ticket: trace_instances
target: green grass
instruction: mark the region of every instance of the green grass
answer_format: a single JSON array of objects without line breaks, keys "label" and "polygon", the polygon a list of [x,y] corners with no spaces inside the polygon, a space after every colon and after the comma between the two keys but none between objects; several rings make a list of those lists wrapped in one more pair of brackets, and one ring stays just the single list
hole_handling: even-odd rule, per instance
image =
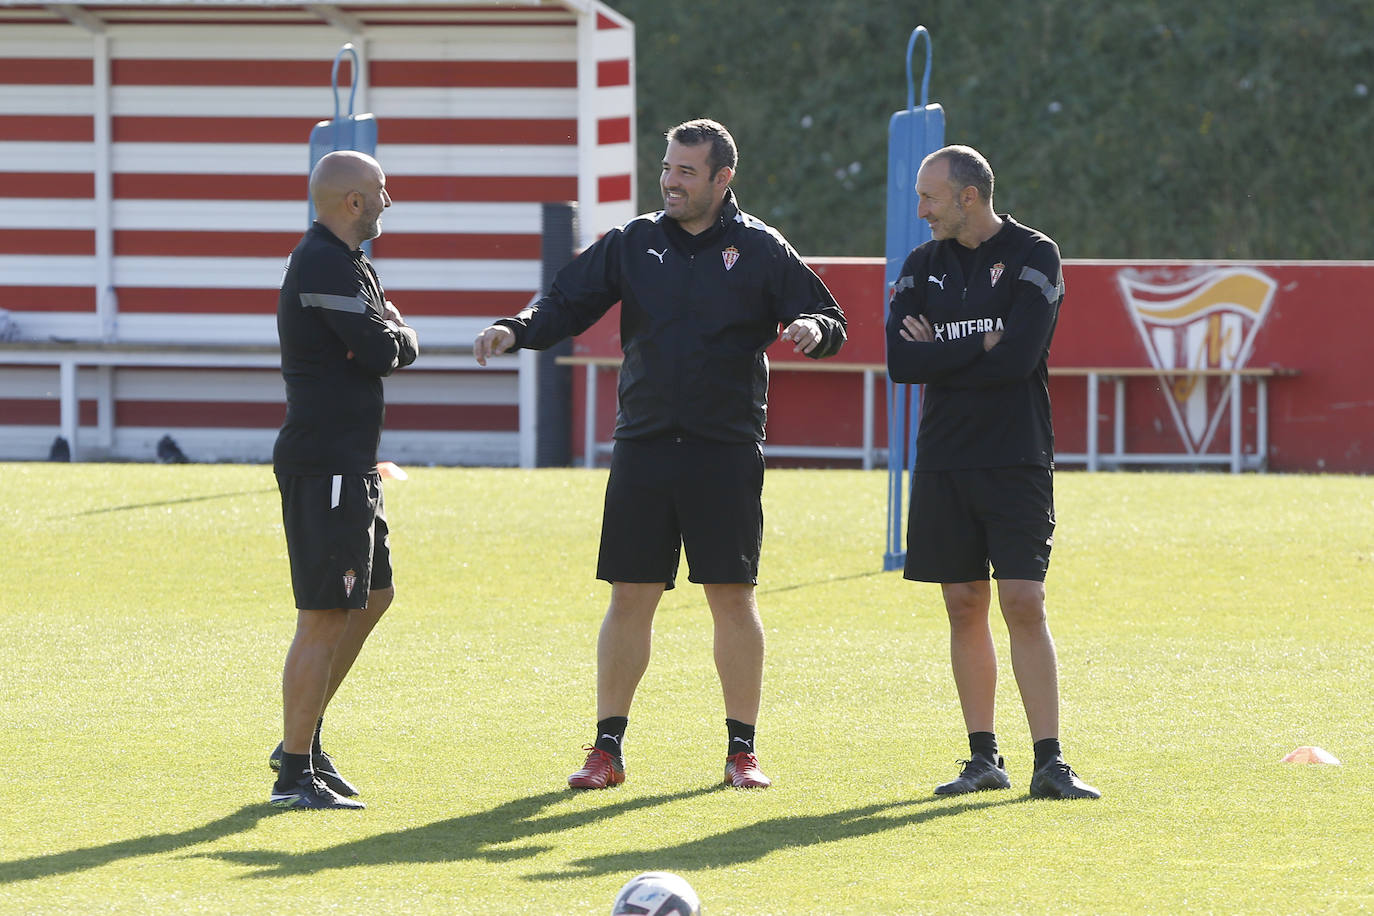
[{"label": "green grass", "polygon": [[[608,589],[592,579],[604,472],[419,469],[387,488],[399,598],[329,711],[326,742],[370,804],[366,813],[269,813],[266,753],[279,738],[279,670],[294,620],[274,482],[266,467],[5,464],[0,533],[7,547],[0,603],[0,913],[605,913],[617,888],[639,870],[681,872],[714,914],[1352,912],[1374,910],[1374,740],[1369,725],[1374,689],[1374,482],[1371,478],[1067,473],[1058,476],[1059,527],[1049,585],[1051,623],[1060,649],[1065,747],[1074,766],[1107,794],[1095,804],[1028,801],[1029,739],[1010,675],[999,686],[999,730],[1015,790],[939,801],[929,793],[967,750],[949,671],[939,591],[881,571],[885,478],[877,472],[770,470],[760,598],[770,643],[759,751],[776,787],[755,794],[717,789],[725,735],[701,589],[683,582],[659,610],[654,661],[638,695],[627,746],[631,780],[614,791],[571,794],[562,787],[592,729],[595,637]],[[1302,744],[1322,745],[1344,761],[1341,767],[1283,765],[1281,756]]]}]

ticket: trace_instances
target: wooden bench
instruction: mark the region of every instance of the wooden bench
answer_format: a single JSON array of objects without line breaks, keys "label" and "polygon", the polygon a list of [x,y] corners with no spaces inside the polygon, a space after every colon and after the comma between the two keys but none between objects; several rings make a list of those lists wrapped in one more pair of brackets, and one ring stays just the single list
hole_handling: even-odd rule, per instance
[{"label": "wooden bench", "polygon": [[[1232,473],[1264,469],[1268,446],[1267,385],[1270,378],[1297,374],[1296,370],[1274,368],[1212,369],[1162,369],[1131,367],[1049,367],[1051,377],[1082,377],[1087,385],[1085,452],[1056,454],[1056,463],[1081,464],[1091,471],[1127,465],[1227,463]],[[1229,377],[1231,442],[1229,453],[1129,453],[1125,451],[1125,383],[1130,378],[1153,377],[1163,381],[1183,377]],[[851,363],[828,361],[777,361],[770,362],[770,371],[863,373],[863,439],[858,447],[766,444],[767,454],[783,457],[860,460],[865,471],[874,468],[882,459],[875,445],[875,406],[877,381],[886,377],[886,365],[879,363]],[[584,367],[586,391],[583,420],[583,462],[585,467],[596,467],[597,456],[611,451],[613,442],[596,441],[598,371],[620,367],[621,356],[570,356],[557,359],[558,364]],[[1098,432],[1099,384],[1111,380],[1115,387],[1113,403],[1113,449],[1105,453],[1100,449]],[[1246,380],[1256,386],[1256,439],[1254,452],[1245,451],[1242,433],[1242,385]]]}]

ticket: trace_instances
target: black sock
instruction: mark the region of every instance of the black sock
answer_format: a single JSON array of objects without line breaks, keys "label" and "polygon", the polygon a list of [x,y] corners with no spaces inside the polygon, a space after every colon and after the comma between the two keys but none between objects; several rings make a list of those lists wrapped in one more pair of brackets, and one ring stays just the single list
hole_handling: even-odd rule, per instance
[{"label": "black sock", "polygon": [[998,762],[998,742],[994,732],[969,732],[969,745],[972,754],[980,756],[994,763]]},{"label": "black sock", "polygon": [[594,743],[594,747],[618,758],[623,757],[623,739],[628,723],[628,717],[623,716],[607,717],[598,721],[597,726],[598,737]]},{"label": "black sock", "polygon": [[1055,738],[1046,738],[1034,742],[1035,768],[1038,769],[1050,762],[1062,759],[1062,752],[1059,740]]},{"label": "black sock", "polygon": [[726,722],[728,734],[727,756],[732,756],[739,753],[755,753],[754,743],[756,727],[727,717]]},{"label": "black sock", "polygon": [[317,721],[312,741],[311,751],[312,755],[317,755],[322,753],[321,742],[321,734],[323,719],[322,715]]},{"label": "black sock", "polygon": [[295,754],[283,752],[276,787],[283,790],[290,788],[307,777],[307,774],[314,774],[310,754]]}]

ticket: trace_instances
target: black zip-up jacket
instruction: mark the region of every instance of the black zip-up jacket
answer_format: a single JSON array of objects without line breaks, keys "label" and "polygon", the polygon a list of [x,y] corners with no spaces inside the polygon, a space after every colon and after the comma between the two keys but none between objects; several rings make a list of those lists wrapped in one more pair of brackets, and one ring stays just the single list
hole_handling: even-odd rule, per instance
[{"label": "black zip-up jacket", "polygon": [[[922,470],[1024,466],[1053,467],[1053,432],[1048,387],[1048,354],[1064,292],[1059,249],[1051,238],[1004,215],[1002,228],[973,252],[971,274],[965,278],[954,240],[930,241],[916,248],[906,259],[895,287],[886,327],[888,373],[895,382],[926,384],[917,443],[916,467]],[[934,342],[911,342],[900,338],[903,316],[924,315],[936,333]],[[987,331],[1004,332],[998,343],[985,353],[982,342]]]},{"label": "black zip-up jacket", "polygon": [[385,294],[374,268],[361,250],[352,250],[324,226],[315,221],[288,259],[279,297],[277,319],[287,403],[286,418],[275,443],[273,461],[276,473],[298,475],[364,474],[375,469],[384,413],[382,378],[417,359],[418,344],[415,332],[385,319]]},{"label": "black zip-up jacket", "polygon": [[620,334],[624,358],[619,376],[616,439],[644,439],[678,435],[723,442],[759,442],[765,437],[768,377],[767,347],[779,338],[779,328],[802,316],[816,320],[823,338],[809,356],[818,359],[836,354],[846,339],[846,319],[830,292],[778,232],[740,210],[728,188],[719,221],[695,237],[661,212],[643,215],[609,232],[557,273],[550,292],[514,317],[497,321],[515,333],[515,347],[543,349],[586,330],[618,301],[622,302]]}]

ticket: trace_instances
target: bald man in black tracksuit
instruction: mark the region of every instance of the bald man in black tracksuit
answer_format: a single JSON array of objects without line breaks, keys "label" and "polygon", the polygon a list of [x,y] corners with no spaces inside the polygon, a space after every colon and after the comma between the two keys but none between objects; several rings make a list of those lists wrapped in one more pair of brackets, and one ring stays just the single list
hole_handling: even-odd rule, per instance
[{"label": "bald man in black tracksuit", "polygon": [[356,789],[337,769],[319,744],[324,711],[370,633],[395,596],[377,453],[384,417],[383,378],[416,360],[418,338],[386,296],[375,270],[359,246],[380,233],[381,214],[391,203],[379,163],[364,154],[347,151],[325,155],[311,172],[310,191],[318,217],[289,257],[279,297],[277,318],[288,411],[274,448],[273,463],[279,486],[297,615],[296,630],[283,670],[283,741],[269,756],[269,764],[279,771],[269,802],[278,808],[363,808]]},{"label": "bald man in black tracksuit", "polygon": [[1015,674],[1030,728],[1035,760],[1029,793],[1046,798],[1096,798],[1101,794],[1064,763],[1060,746],[1057,658],[1046,619],[1044,586],[1053,538],[1053,434],[1048,389],[1047,359],[1064,292],[1059,250],[1051,238],[992,210],[993,174],[985,159],[973,149],[955,145],[928,155],[917,176],[918,214],[930,224],[933,238],[910,253],[896,282],[887,323],[888,370],[894,382],[925,384],[909,519],[905,578],[940,583],[951,627],[951,661],[972,751],[958,778],[935,788],[938,795],[952,795],[1011,786],[993,729],[997,662],[989,622],[991,595],[989,570],[997,580],[999,602],[1009,633]]}]

